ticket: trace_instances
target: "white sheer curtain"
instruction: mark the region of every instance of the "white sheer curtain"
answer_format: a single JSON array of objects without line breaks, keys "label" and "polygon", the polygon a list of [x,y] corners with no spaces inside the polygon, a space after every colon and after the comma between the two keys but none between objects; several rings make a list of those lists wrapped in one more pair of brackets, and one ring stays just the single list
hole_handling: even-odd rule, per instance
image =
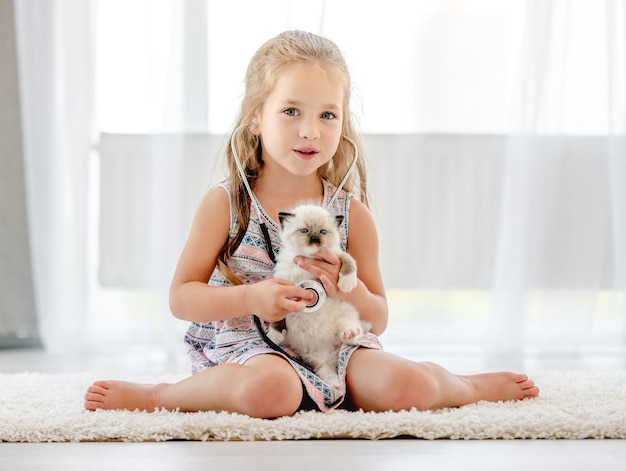
[{"label": "white sheer curtain", "polygon": [[530,2],[528,6],[521,59],[514,120],[505,160],[494,287],[493,319],[490,346],[501,351],[535,350],[577,352],[624,351],[626,336],[626,312],[624,279],[626,239],[624,231],[626,219],[626,11],[624,2],[607,0],[590,5],[586,2]]},{"label": "white sheer curtain", "polygon": [[89,190],[88,162],[94,133],[93,124],[94,72],[92,2],[80,0],[56,0],[43,2],[36,0],[15,1],[15,13],[23,129],[29,223],[36,302],[42,338],[46,347],[55,350],[82,346],[88,310],[89,284],[87,265],[88,230],[87,209]]},{"label": "white sheer curtain", "polygon": [[[241,80],[249,57],[262,41],[288,27],[306,29],[332,37],[346,53],[356,87],[354,107],[362,123],[372,170],[373,211],[380,228],[382,264],[392,303],[392,336],[405,336],[428,349],[456,344],[467,350],[507,352],[623,350],[626,340],[626,203],[625,0],[459,1],[387,2],[346,0],[342,2],[167,0],[109,0],[91,3],[73,2],[18,2],[25,103],[26,136],[39,306],[47,345],[60,345],[71,337],[84,337],[91,346],[128,345],[139,342],[176,348],[182,324],[172,321],[167,308],[167,284],[199,197],[221,175],[216,163],[241,93]],[[88,160],[92,120],[98,133],[98,157]],[[79,109],[79,123],[65,119]],[[358,9],[359,22],[345,21]],[[75,56],[71,49],[80,46],[86,55]],[[84,40],[58,41],[76,34]],[[244,23],[262,15],[268,21]],[[96,84],[91,76],[96,58]],[[95,10],[97,23],[88,21]]]}]

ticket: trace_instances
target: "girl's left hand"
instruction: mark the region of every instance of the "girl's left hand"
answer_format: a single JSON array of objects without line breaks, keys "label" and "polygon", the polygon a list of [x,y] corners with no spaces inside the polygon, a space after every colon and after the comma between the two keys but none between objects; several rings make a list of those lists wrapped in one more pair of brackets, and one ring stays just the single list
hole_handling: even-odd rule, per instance
[{"label": "girl's left hand", "polygon": [[309,257],[297,256],[294,261],[298,267],[310,273],[320,280],[328,296],[332,297],[336,296],[339,291],[337,285],[342,264],[340,259],[333,253],[327,250],[322,250]]}]

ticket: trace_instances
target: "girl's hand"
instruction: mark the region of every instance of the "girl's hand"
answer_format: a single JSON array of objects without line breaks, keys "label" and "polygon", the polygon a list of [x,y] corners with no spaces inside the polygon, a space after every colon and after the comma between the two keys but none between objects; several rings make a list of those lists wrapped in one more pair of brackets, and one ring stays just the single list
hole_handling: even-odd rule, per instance
[{"label": "girl's hand", "polygon": [[323,250],[318,252],[311,257],[298,256],[294,260],[298,267],[310,273],[320,280],[326,292],[329,297],[335,297],[339,292],[337,285],[342,264],[341,260],[333,253],[327,250]]},{"label": "girl's hand", "polygon": [[315,295],[308,290],[297,287],[292,282],[277,278],[273,278],[250,285],[249,301],[252,307],[251,311],[264,321],[269,322],[276,322],[285,318],[289,313],[302,311],[307,305],[312,303],[315,299]]}]

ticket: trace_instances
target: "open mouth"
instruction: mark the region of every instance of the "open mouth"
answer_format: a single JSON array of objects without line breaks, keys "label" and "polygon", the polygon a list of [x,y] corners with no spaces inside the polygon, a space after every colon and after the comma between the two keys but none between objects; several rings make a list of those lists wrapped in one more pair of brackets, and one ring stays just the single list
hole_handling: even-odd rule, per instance
[{"label": "open mouth", "polygon": [[314,156],[318,154],[318,152],[316,149],[308,148],[303,148],[301,149],[294,149],[296,153],[302,156],[306,157],[310,157]]}]

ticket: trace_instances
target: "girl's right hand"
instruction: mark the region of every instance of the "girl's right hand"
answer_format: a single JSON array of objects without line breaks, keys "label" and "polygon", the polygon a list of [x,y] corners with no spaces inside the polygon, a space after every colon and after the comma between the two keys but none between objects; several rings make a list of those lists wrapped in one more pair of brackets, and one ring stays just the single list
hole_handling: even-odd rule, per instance
[{"label": "girl's right hand", "polygon": [[296,286],[291,282],[283,279],[273,278],[249,285],[249,301],[252,314],[253,313],[266,322],[277,322],[283,320],[289,313],[302,311],[306,306],[315,300],[315,295],[308,290]]}]

